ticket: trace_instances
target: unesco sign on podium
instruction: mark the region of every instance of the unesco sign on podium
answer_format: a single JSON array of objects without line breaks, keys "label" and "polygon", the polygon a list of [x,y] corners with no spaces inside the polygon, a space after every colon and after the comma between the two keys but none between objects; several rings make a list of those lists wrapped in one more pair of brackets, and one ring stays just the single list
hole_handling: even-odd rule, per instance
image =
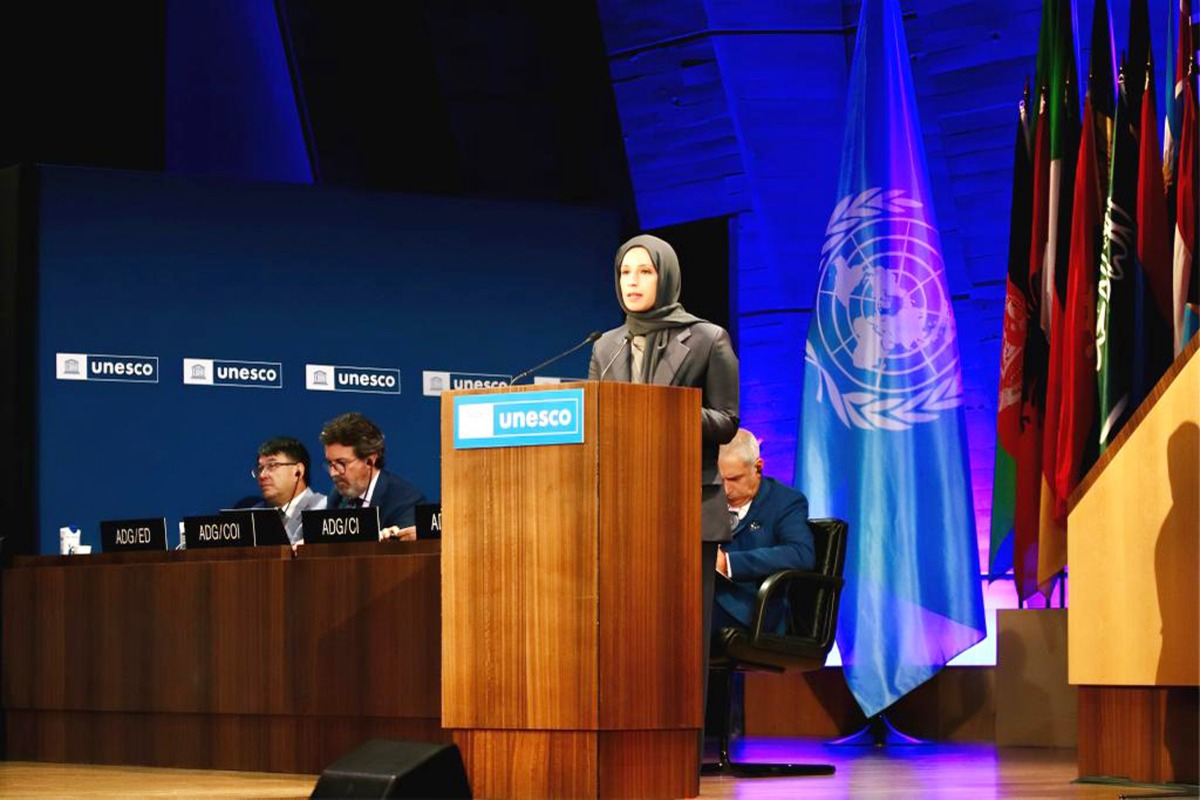
[{"label": "unesco sign on podium", "polygon": [[455,396],[453,400],[454,448],[461,449],[570,444],[583,444],[584,390],[577,388],[502,394]]}]

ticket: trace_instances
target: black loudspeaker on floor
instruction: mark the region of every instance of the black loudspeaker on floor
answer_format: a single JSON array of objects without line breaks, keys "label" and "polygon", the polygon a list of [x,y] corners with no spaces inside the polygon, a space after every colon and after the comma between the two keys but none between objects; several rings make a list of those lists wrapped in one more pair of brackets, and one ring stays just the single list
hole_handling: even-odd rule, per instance
[{"label": "black loudspeaker on floor", "polygon": [[472,793],[459,750],[455,745],[385,740],[371,740],[335,761],[324,770],[310,797],[317,798],[374,798],[443,799],[472,798]]}]

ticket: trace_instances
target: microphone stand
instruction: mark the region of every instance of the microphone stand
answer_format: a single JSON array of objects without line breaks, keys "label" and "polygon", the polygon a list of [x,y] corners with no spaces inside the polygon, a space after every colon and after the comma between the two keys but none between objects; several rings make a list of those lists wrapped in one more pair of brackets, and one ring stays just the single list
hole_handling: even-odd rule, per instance
[{"label": "microphone stand", "polygon": [[565,357],[577,351],[586,345],[594,342],[602,336],[601,331],[593,331],[584,339],[569,349],[524,371],[519,373],[510,380],[508,385],[511,386],[518,380],[528,376],[536,371]]}]

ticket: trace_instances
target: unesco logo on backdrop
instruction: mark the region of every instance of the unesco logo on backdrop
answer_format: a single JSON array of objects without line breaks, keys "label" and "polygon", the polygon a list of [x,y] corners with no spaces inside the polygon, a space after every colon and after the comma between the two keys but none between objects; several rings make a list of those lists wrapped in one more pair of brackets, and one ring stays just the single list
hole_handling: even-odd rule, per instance
[{"label": "unesco logo on backdrop", "polygon": [[279,389],[283,388],[282,375],[282,364],[278,362],[259,362],[227,360],[183,358],[183,384],[188,385],[220,386],[246,388],[262,388]]},{"label": "unesco logo on backdrop", "polygon": [[490,374],[464,373],[425,370],[422,374],[423,378],[423,396],[438,396],[445,391],[467,389],[498,388],[507,387],[511,376]]},{"label": "unesco logo on backdrop", "polygon": [[334,391],[397,394],[401,393],[400,370],[390,368],[305,364],[305,388],[314,391]]},{"label": "unesco logo on backdrop", "polygon": [[121,355],[103,355],[76,353],[56,353],[56,378],[60,380],[153,383],[159,381],[159,369],[158,358],[153,356]]}]

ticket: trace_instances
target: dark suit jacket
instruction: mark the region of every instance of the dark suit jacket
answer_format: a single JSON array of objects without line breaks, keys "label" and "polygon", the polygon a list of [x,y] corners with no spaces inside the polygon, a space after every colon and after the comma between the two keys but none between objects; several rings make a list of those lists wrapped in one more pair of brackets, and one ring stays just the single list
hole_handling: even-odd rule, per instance
[{"label": "dark suit jacket", "polygon": [[[702,541],[727,541],[729,537],[728,517],[716,463],[718,448],[732,438],[738,427],[739,415],[739,381],[738,362],[725,329],[708,322],[700,322],[678,329],[673,335],[653,377],[653,385],[694,387],[702,389],[702,439],[701,479],[704,484],[702,506]],[[631,359],[627,325],[606,332],[594,345],[589,370],[589,379],[630,382],[631,378]]]},{"label": "dark suit jacket", "polygon": [[[724,610],[747,626],[752,624],[752,614],[758,589],[764,579],[775,572],[786,569],[811,569],[815,562],[813,535],[808,525],[808,502],[802,493],[771,478],[763,478],[759,489],[746,515],[734,530],[733,539],[723,547],[727,553],[732,580],[717,580],[715,600]],[[770,629],[779,630],[782,620],[768,619]]]},{"label": "dark suit jacket", "polygon": [[[424,501],[422,494],[410,483],[398,475],[385,471],[381,471],[377,480],[374,492],[371,499],[371,506],[379,508],[381,529],[392,526],[407,527],[415,525],[415,506]],[[347,502],[334,487],[328,497],[328,509],[344,508]]]}]

